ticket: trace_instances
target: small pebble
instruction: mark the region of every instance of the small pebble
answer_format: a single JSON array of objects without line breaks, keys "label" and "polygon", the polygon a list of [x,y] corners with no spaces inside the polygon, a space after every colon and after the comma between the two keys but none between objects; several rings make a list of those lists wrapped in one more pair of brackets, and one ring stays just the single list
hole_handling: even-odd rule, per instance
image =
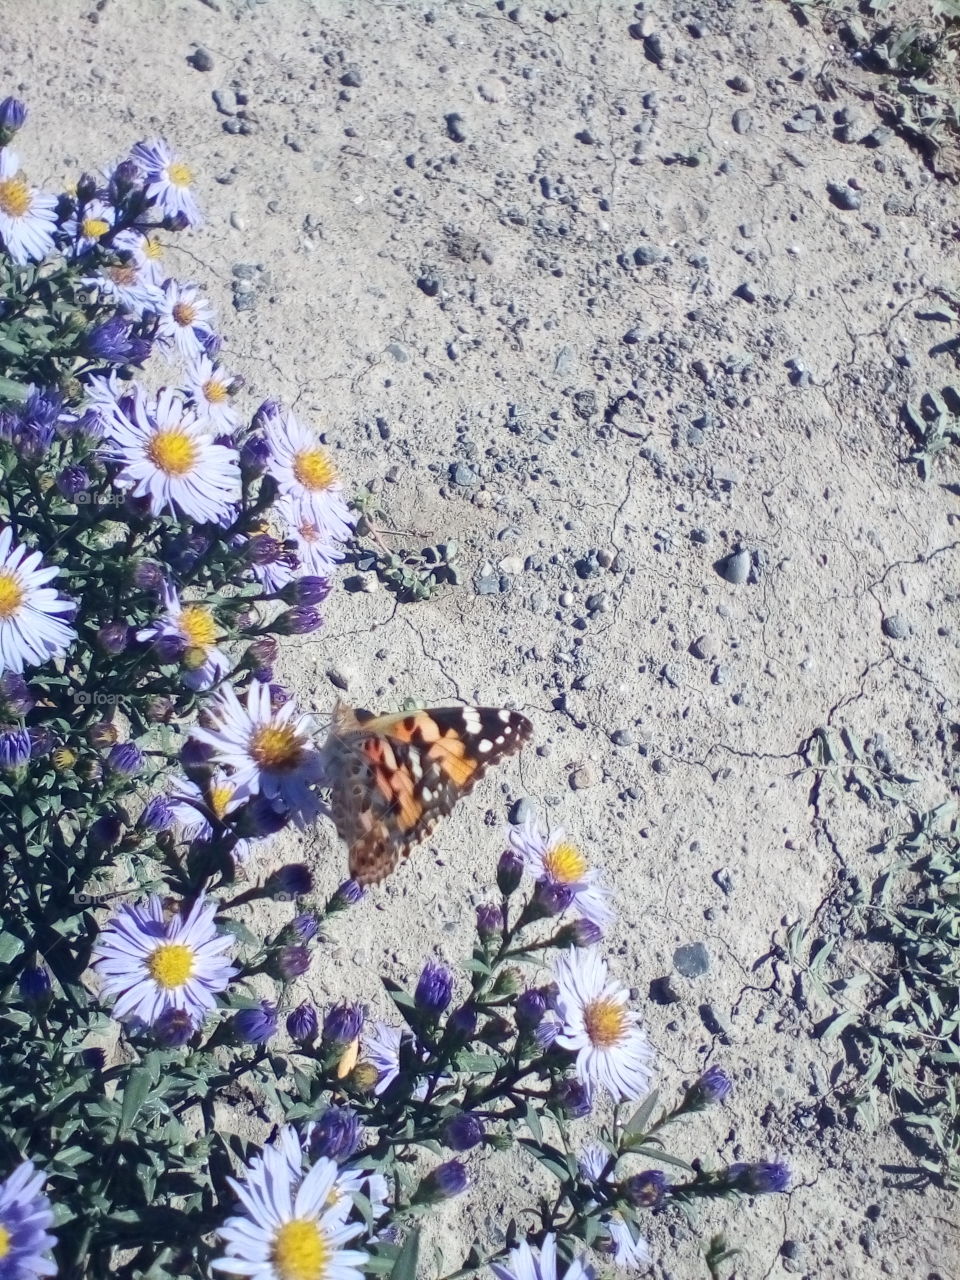
[{"label": "small pebble", "polygon": [[676,972],[685,977],[691,979],[705,975],[710,970],[710,955],[704,943],[696,942],[678,947],[673,954],[673,965]]},{"label": "small pebble", "polygon": [[882,624],[882,631],[889,638],[895,640],[902,640],[907,639],[910,633],[909,623],[899,614],[884,617]]},{"label": "small pebble", "polygon": [[587,789],[597,784],[599,780],[599,772],[593,763],[589,761],[571,772],[569,779],[569,786],[575,791]]},{"label": "small pebble", "polygon": [[463,116],[458,113],[454,112],[446,115],[445,120],[447,135],[453,142],[462,143],[466,141],[465,122]]},{"label": "small pebble", "polygon": [[849,211],[855,211],[860,209],[862,205],[861,195],[847,184],[829,183],[827,189],[832,203],[838,208]]},{"label": "small pebble", "polygon": [[741,585],[747,581],[751,567],[751,557],[749,552],[745,550],[740,550],[730,554],[716,562],[715,568],[719,575],[734,585]]},{"label": "small pebble", "polygon": [[212,56],[203,46],[198,46],[193,54],[188,60],[197,71],[204,72],[208,72],[212,70],[214,65],[214,61]]},{"label": "small pebble", "polygon": [[718,868],[714,873],[712,877],[714,881],[725,895],[728,896],[732,894],[734,890],[734,881],[732,872],[728,867]]},{"label": "small pebble", "polygon": [[652,244],[641,244],[634,250],[633,257],[635,264],[639,266],[643,266],[652,265],[662,260],[665,255],[663,251],[658,247]]},{"label": "small pebble", "polygon": [[350,64],[340,77],[340,84],[345,87],[356,88],[361,87],[362,83],[362,74],[359,67],[355,64]]},{"label": "small pebble", "polygon": [[752,112],[745,108],[740,108],[733,112],[731,123],[734,130],[737,134],[742,136],[750,133],[753,128],[753,117]]},{"label": "small pebble", "polygon": [[510,822],[516,825],[523,824],[532,821],[536,818],[536,805],[534,801],[526,796],[515,802],[510,811],[509,816]]},{"label": "small pebble", "polygon": [[610,736],[613,743],[618,746],[628,747],[634,744],[636,739],[633,731],[628,728],[626,729],[619,729],[612,732]]},{"label": "small pebble", "polygon": [[716,639],[711,634],[704,634],[694,639],[690,646],[690,652],[697,659],[706,661],[715,658],[719,650]]}]

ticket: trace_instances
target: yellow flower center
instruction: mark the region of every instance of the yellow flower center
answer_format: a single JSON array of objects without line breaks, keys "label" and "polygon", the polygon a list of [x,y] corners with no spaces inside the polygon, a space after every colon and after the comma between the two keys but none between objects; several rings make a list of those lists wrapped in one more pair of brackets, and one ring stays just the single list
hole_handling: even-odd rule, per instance
[{"label": "yellow flower center", "polygon": [[71,768],[76,763],[77,757],[75,753],[68,748],[60,748],[53,752],[53,763],[58,770],[66,770]]},{"label": "yellow flower center", "polygon": [[197,461],[198,449],[196,444],[189,434],[179,427],[158,430],[151,441],[147,451],[147,456],[161,471],[171,476],[182,476],[191,470]]},{"label": "yellow flower center", "polygon": [[192,181],[192,173],[188,166],[181,162],[177,161],[168,165],[166,170],[169,181],[174,185],[178,187],[188,187]]},{"label": "yellow flower center", "polygon": [[616,1044],[623,1038],[627,1028],[627,1015],[623,1006],[608,998],[599,998],[586,1005],[584,1013],[584,1021],[589,1039],[595,1047],[608,1048]]},{"label": "yellow flower center", "polygon": [[288,725],[266,725],[257,729],[251,738],[250,753],[257,764],[262,768],[277,771],[293,771],[300,765],[303,757],[303,748],[293,728]]},{"label": "yellow flower center", "polygon": [[330,1251],[326,1238],[315,1221],[308,1219],[294,1219],[283,1224],[276,1232],[271,1253],[271,1260],[281,1280],[323,1280],[327,1273],[330,1259]]},{"label": "yellow flower center", "polygon": [[7,1228],[0,1224],[0,1262],[9,1254],[11,1247],[11,1243],[12,1237]]},{"label": "yellow flower center", "polygon": [[5,620],[18,612],[25,598],[25,593],[18,579],[14,573],[0,570],[0,620]]},{"label": "yellow flower center", "polygon": [[174,305],[172,312],[173,317],[176,323],[182,327],[191,327],[195,321],[196,315],[196,308],[191,304],[185,301],[181,301]]},{"label": "yellow flower center", "polygon": [[189,646],[205,649],[215,644],[217,637],[216,623],[210,610],[196,604],[191,604],[183,607],[178,621],[178,625]]},{"label": "yellow flower center", "polygon": [[233,788],[226,783],[212,784],[209,789],[209,800],[210,808],[219,821],[223,821],[227,813],[229,805],[233,798]]},{"label": "yellow flower center", "polygon": [[544,867],[549,876],[562,884],[571,884],[582,880],[588,869],[586,858],[575,846],[567,842],[561,842],[544,854]]},{"label": "yellow flower center", "polygon": [[26,183],[22,178],[15,177],[0,180],[0,211],[9,217],[22,218],[28,213],[31,203],[30,191]]},{"label": "yellow flower center", "polygon": [[330,488],[337,478],[337,472],[327,454],[319,448],[298,451],[294,458],[293,472],[297,481],[310,491]]},{"label": "yellow flower center", "polygon": [[224,383],[214,379],[209,379],[201,386],[202,393],[207,401],[212,404],[217,404],[222,403],[228,399],[228,388]]},{"label": "yellow flower center", "polygon": [[134,266],[128,264],[107,268],[106,274],[120,287],[131,287],[135,285],[136,281],[136,270]]},{"label": "yellow flower center", "polygon": [[83,237],[91,239],[99,239],[105,235],[110,229],[110,224],[102,218],[89,217],[83,220],[81,227]]},{"label": "yellow flower center", "polygon": [[194,956],[190,947],[177,943],[165,943],[157,947],[148,960],[147,967],[150,974],[159,985],[166,989],[182,987],[192,975],[194,970]]},{"label": "yellow flower center", "polygon": [[142,250],[146,258],[155,261],[159,261],[163,255],[163,247],[157,239],[152,237],[146,237],[142,246]]}]

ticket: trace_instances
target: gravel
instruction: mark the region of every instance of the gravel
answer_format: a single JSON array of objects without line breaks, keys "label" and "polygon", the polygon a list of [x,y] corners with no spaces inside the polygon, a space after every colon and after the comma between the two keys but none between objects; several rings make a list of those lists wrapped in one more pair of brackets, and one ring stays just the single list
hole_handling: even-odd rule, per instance
[{"label": "gravel", "polygon": [[695,942],[678,947],[673,954],[673,969],[682,976],[691,979],[705,975],[710,969],[710,955],[705,944],[701,942]]}]

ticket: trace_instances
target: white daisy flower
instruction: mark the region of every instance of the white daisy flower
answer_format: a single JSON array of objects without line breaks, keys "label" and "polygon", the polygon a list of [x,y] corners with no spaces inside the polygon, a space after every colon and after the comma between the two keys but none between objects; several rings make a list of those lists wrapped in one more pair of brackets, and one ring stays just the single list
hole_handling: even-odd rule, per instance
[{"label": "white daisy flower", "polygon": [[168,1010],[185,1011],[198,1026],[216,1006],[216,996],[226,988],[238,971],[225,955],[235,942],[231,935],[218,933],[214,919],[218,905],[201,894],[187,914],[176,914],[166,920],[161,897],[153,895],[145,905],[123,905],[99,937],[92,963],[104,980],[104,995],[117,997],[111,1012],[116,1019],[136,1018],[151,1026]]},{"label": "white daisy flower", "polygon": [[302,425],[290,411],[271,416],[265,426],[265,436],[271,450],[267,471],[276,479],[281,493],[291,499],[295,509],[309,520],[328,539],[344,542],[351,536],[352,520],[337,471],[328,453],[319,443],[312,432]]},{"label": "white daisy flower", "polygon": [[192,191],[193,175],[189,167],[177,158],[166,142],[161,139],[136,143],[131,152],[131,157],[141,168],[147,180],[146,193],[148,199],[157,204],[165,216],[172,217],[183,215],[188,226],[195,227],[202,223],[203,218]]},{"label": "white daisy flower", "polygon": [[386,1091],[398,1076],[401,1045],[404,1033],[401,1029],[382,1022],[377,1021],[367,1025],[363,1039],[365,1052],[373,1066],[377,1069],[378,1077],[374,1092],[378,1096]]},{"label": "white daisy flower", "polygon": [[[219,770],[207,782],[205,792],[188,778],[176,778],[172,780],[169,808],[184,840],[207,842],[212,838],[214,830],[211,817],[222,823],[249,799],[249,791],[237,785],[235,781]],[[247,861],[253,848],[253,842],[241,837],[229,851],[235,863],[241,865]]]},{"label": "white daisy flower", "polygon": [[[545,1237],[538,1256],[527,1241],[523,1241],[508,1254],[505,1264],[490,1263],[491,1269],[499,1280],[558,1280],[556,1240],[555,1234],[551,1233]],[[563,1274],[562,1280],[595,1280],[595,1271],[582,1256],[572,1260]]]},{"label": "white daisy flower", "polygon": [[184,389],[194,403],[197,416],[209,426],[214,433],[233,433],[239,424],[239,416],[232,403],[232,396],[235,378],[203,353],[188,368],[184,381]]},{"label": "white daisy flower", "polygon": [[598,1087],[605,1089],[615,1101],[636,1100],[648,1093],[651,1084],[653,1051],[646,1034],[639,1024],[639,1016],[627,1007],[628,993],[621,983],[608,977],[607,963],[596,947],[570,950],[558,956],[553,965],[557,985],[556,1010],[562,1025],[554,1043],[576,1054],[576,1073],[591,1099]]},{"label": "white daisy flower", "polygon": [[88,202],[83,209],[82,216],[69,218],[63,225],[64,232],[74,241],[73,250],[78,255],[86,252],[101,242],[113,228],[116,217],[116,211],[102,199],[95,199]]},{"label": "white daisy flower", "polygon": [[627,1270],[641,1270],[651,1265],[654,1259],[648,1241],[638,1234],[634,1236],[634,1229],[618,1214],[613,1214],[606,1225],[610,1235],[614,1260],[617,1266]]},{"label": "white daisy flower", "polygon": [[327,1207],[346,1221],[354,1207],[356,1196],[364,1196],[369,1201],[373,1220],[377,1221],[389,1208],[389,1191],[387,1182],[381,1174],[362,1169],[362,1168],[341,1168],[339,1177],[327,1202]]},{"label": "white daisy flower", "polygon": [[320,805],[312,787],[322,781],[323,771],[320,754],[313,736],[316,727],[312,717],[299,713],[291,700],[276,710],[272,708],[269,685],[251,680],[245,703],[240,701],[231,685],[224,685],[205,711],[209,728],[193,727],[191,735],[214,749],[213,761],[231,770],[234,782],[253,794],[260,793],[276,808],[283,811],[300,827],[319,813]]},{"label": "white daisy flower", "polygon": [[157,641],[166,638],[184,646],[182,660],[186,670],[183,676],[184,685],[194,690],[208,689],[225,677],[231,669],[231,661],[217,646],[218,626],[211,610],[197,602],[182,604],[175,588],[165,583],[163,587],[163,600],[165,616],[136,633],[139,641]]},{"label": "white daisy flower", "polygon": [[610,924],[614,918],[610,890],[600,883],[598,871],[590,866],[584,853],[567,838],[563,828],[559,827],[547,836],[543,833],[536,819],[532,818],[523,823],[511,826],[509,830],[509,842],[512,848],[520,854],[529,873],[536,879],[567,888],[572,893],[571,908],[601,928]]},{"label": "white daisy flower", "polygon": [[42,260],[54,247],[57,198],[29,186],[21,172],[18,154],[8,147],[0,148],[0,238],[10,258],[18,264]]},{"label": "white daisy flower", "polygon": [[214,314],[211,304],[200,294],[199,286],[191,283],[183,284],[172,278],[165,281],[162,287],[162,298],[159,305],[156,339],[158,346],[169,353],[174,352],[185,361],[197,360],[204,351],[203,338],[214,336]]},{"label": "white daisy flower", "polygon": [[599,1181],[611,1160],[611,1154],[607,1149],[597,1144],[587,1144],[582,1150],[578,1160],[578,1165],[582,1175],[588,1182],[595,1183]]},{"label": "white daisy flower", "polygon": [[125,261],[100,267],[96,275],[85,277],[80,281],[86,287],[99,289],[103,296],[115,302],[131,314],[139,318],[147,311],[159,313],[164,301],[156,264],[145,251],[146,239],[132,232],[122,232],[114,239],[113,248],[124,253]]},{"label": "white daisy flower", "polygon": [[101,452],[105,459],[122,467],[115,480],[118,487],[130,490],[135,497],[149,497],[152,515],[158,516],[166,511],[202,522],[227,524],[232,517],[232,506],[241,499],[241,485],[237,451],[215,443],[191,410],[186,409],[177,392],[165,387],[150,401],[138,386],[134,395],[125,399],[109,429],[110,442]]},{"label": "white daisy flower", "polygon": [[338,1165],[328,1158],[317,1161],[302,1179],[294,1174],[283,1151],[265,1146],[261,1156],[248,1167],[246,1182],[229,1179],[245,1213],[229,1218],[218,1231],[225,1244],[225,1254],[211,1262],[212,1269],[257,1280],[362,1280],[368,1254],[342,1247],[364,1231],[363,1223],[345,1223],[338,1207],[329,1203],[338,1183]]},{"label": "white daisy flower", "polygon": [[273,509],[286,526],[286,535],[295,545],[300,575],[327,577],[343,555],[342,544],[315,522],[309,511],[288,497],[281,497]]},{"label": "white daisy flower", "polygon": [[26,666],[38,666],[64,654],[77,637],[77,632],[56,614],[72,614],[76,605],[58,595],[57,589],[46,585],[59,574],[59,569],[52,566],[43,567],[41,552],[28,550],[23,544],[14,544],[12,529],[8,526],[0,530],[0,672],[22,673]]}]

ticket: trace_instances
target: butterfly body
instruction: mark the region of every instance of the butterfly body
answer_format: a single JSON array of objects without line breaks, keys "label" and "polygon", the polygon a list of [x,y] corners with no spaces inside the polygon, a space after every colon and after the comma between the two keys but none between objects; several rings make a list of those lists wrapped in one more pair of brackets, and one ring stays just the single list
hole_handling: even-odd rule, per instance
[{"label": "butterfly body", "polygon": [[531,724],[521,713],[503,709],[458,706],[376,716],[370,712],[337,704],[324,753],[327,781],[331,791],[331,813],[338,832],[349,846],[349,874],[362,885],[379,883],[415,845],[429,835],[461,797],[469,793],[491,763],[518,751],[533,733]]}]

